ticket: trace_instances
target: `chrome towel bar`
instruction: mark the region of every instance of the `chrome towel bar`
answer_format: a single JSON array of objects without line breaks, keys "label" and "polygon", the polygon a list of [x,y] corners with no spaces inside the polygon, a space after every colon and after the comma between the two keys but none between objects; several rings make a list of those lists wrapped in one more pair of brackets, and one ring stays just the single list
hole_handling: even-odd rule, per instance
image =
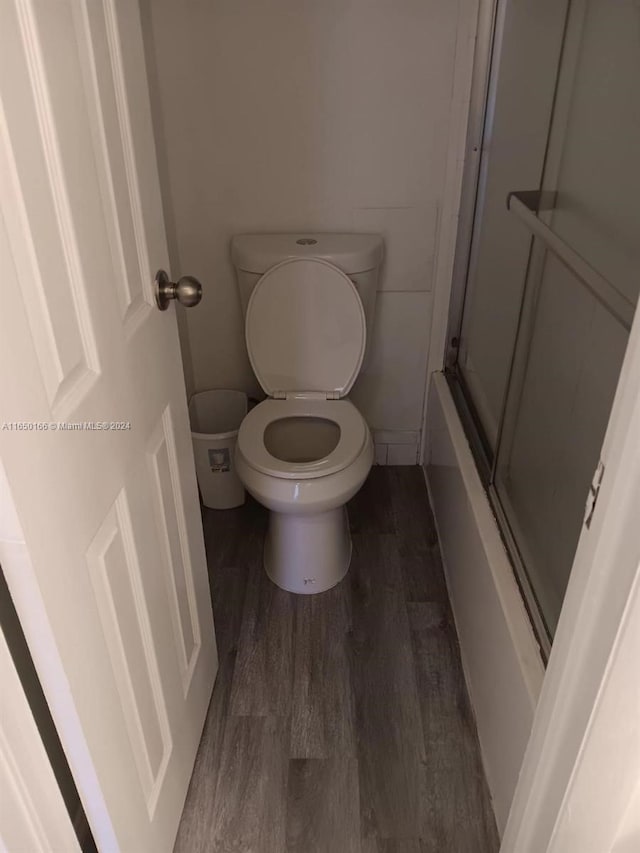
[{"label": "chrome towel bar", "polygon": [[564,264],[615,318],[627,329],[631,328],[636,306],[623,296],[618,290],[536,215],[536,211],[553,207],[549,199],[553,196],[535,191],[512,191],[507,198],[507,208],[517,216],[528,228],[534,236],[539,238],[552,253]]}]

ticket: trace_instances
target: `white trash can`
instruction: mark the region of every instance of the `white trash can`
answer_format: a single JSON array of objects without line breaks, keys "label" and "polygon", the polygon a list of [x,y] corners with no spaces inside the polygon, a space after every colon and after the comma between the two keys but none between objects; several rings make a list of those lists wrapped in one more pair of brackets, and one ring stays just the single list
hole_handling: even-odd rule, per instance
[{"label": "white trash can", "polygon": [[245,500],[245,490],[235,471],[234,453],[239,427],[247,412],[247,395],[243,392],[231,390],[211,390],[193,395],[189,405],[189,411],[198,484],[204,505],[214,509],[228,509],[242,505]]}]

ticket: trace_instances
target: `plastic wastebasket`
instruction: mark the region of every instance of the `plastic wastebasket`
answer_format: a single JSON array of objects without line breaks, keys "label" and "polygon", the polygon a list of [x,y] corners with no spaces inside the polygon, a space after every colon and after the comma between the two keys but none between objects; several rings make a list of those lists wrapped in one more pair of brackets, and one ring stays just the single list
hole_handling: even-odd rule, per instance
[{"label": "plastic wastebasket", "polygon": [[234,450],[240,425],[247,412],[247,396],[244,392],[232,390],[210,390],[193,395],[190,401],[189,410],[197,478],[204,506],[215,509],[228,509],[242,505],[245,500],[245,490],[235,471]]}]

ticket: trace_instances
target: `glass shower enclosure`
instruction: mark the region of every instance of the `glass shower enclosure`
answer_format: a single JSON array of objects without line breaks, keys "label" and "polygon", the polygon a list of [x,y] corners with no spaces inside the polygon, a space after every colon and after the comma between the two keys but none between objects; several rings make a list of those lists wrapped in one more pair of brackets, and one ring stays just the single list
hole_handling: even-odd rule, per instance
[{"label": "glass shower enclosure", "polygon": [[470,246],[464,262],[464,297],[460,310],[451,316],[447,373],[544,654],[548,653],[556,628],[581,527],[589,521],[589,495],[600,479],[599,455],[640,290],[640,5],[634,0],[524,0],[499,0],[496,12],[493,56],[487,90],[483,141]]}]

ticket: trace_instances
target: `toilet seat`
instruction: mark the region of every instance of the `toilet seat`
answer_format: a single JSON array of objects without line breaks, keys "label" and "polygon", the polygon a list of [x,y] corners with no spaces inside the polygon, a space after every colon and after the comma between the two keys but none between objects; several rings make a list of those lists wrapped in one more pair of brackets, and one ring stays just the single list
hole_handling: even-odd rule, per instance
[{"label": "toilet seat", "polygon": [[268,270],[255,285],[247,308],[245,332],[248,353],[253,370],[261,386],[270,397],[280,398],[301,394],[338,399],[347,395],[360,371],[366,344],[366,324],[363,306],[355,286],[343,271],[323,260],[310,258],[285,260]]},{"label": "toilet seat", "polygon": [[[309,479],[321,477],[341,471],[355,461],[366,445],[369,433],[367,425],[356,407],[347,400],[323,400],[303,398],[290,398],[282,400],[267,399],[250,411],[243,421],[239,430],[237,449],[252,468],[260,472],[277,478],[294,479]],[[336,447],[325,457],[308,462],[289,462],[276,458],[266,448],[264,438],[266,430],[271,422],[292,417],[322,418],[334,422],[340,428],[340,436]]]}]

